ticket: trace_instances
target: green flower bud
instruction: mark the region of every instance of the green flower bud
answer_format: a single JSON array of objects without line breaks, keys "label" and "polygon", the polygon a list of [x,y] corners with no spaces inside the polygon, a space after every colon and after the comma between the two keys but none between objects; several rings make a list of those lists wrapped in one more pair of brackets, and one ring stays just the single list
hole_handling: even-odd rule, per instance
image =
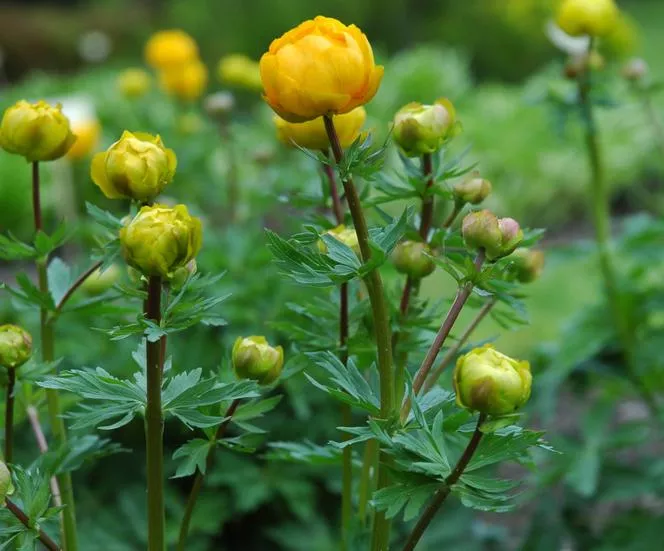
[{"label": "green flower bud", "polygon": [[0,461],[0,502],[4,503],[6,497],[12,494],[14,490],[12,482],[11,474],[8,468],[4,462]]},{"label": "green flower bud", "polygon": [[76,139],[71,130],[70,123],[66,116],[62,113],[61,105],[51,106],[42,100],[32,104],[22,100],[5,110],[0,126],[0,147],[8,152],[24,156],[28,162],[45,161],[55,160],[64,156],[72,146]]},{"label": "green flower bud", "polygon": [[396,246],[391,257],[397,271],[401,273],[405,274],[414,279],[421,279],[431,274],[435,269],[435,263],[431,257],[431,250],[427,244],[421,242],[411,241],[403,241]]},{"label": "green flower bud", "polygon": [[642,81],[649,74],[649,67],[646,61],[640,58],[633,58],[624,65],[621,71],[623,78],[633,83]]},{"label": "green flower bud", "polygon": [[459,358],[454,371],[453,380],[457,404],[461,407],[496,416],[512,413],[524,405],[530,397],[532,378],[529,362],[515,360],[495,350],[492,345],[488,344],[475,349]]},{"label": "green flower bud", "polygon": [[174,177],[177,161],[173,151],[164,147],[161,137],[143,133],[132,133],[126,130],[119,139],[107,151],[96,154],[93,158],[91,166],[91,179],[109,199],[128,198],[143,202],[149,202],[155,198]]},{"label": "green flower bud", "polygon": [[106,268],[103,272],[99,269],[92,273],[89,277],[85,279],[81,286],[81,290],[86,294],[90,296],[100,295],[112,287],[121,278],[121,269],[117,264],[112,264]]},{"label": "green flower bud", "polygon": [[7,324],[0,326],[0,365],[10,369],[16,369],[25,363],[32,356],[32,337],[27,331],[16,325]]},{"label": "green flower bud", "polygon": [[194,275],[197,270],[197,264],[195,259],[191,259],[186,265],[179,268],[175,270],[173,274],[170,278],[168,282],[173,290],[177,290],[181,289],[190,276]]},{"label": "green flower bud", "polygon": [[488,259],[493,260],[508,255],[516,248],[523,238],[523,233],[518,223],[510,218],[499,219],[491,212],[486,210],[469,213],[462,222],[462,234],[467,247],[471,249],[484,249]]},{"label": "green flower bud", "polygon": [[282,346],[271,347],[264,336],[251,336],[249,337],[238,337],[233,347],[232,354],[232,364],[237,376],[242,379],[248,379],[255,380],[264,385],[274,382],[281,373],[284,361]]},{"label": "green flower bud", "polygon": [[522,283],[529,283],[534,281],[539,278],[544,268],[545,258],[543,251],[524,248],[517,248],[508,258],[513,261],[512,268],[514,272],[516,279]]},{"label": "green flower bud", "polygon": [[[360,251],[359,244],[356,232],[353,228],[347,228],[342,224],[324,233],[323,235],[328,235],[334,238],[353,250],[359,257],[360,255]],[[323,254],[327,253],[328,247],[322,239],[317,242],[318,250]]]},{"label": "green flower bud", "polygon": [[490,181],[479,177],[479,173],[473,173],[470,177],[454,185],[453,190],[454,195],[457,200],[462,203],[469,203],[474,205],[480,203],[489,196],[492,190],[492,186]]},{"label": "green flower bud", "polygon": [[433,153],[442,147],[445,142],[459,133],[460,126],[456,119],[455,109],[449,100],[443,98],[438,100],[432,105],[425,105],[415,102],[409,104],[400,109],[395,116],[393,134],[395,142],[403,151],[409,157],[419,156],[426,153]]},{"label": "green flower bud", "polygon": [[184,205],[177,205],[172,208],[160,205],[142,207],[134,219],[126,226],[121,229],[119,234],[123,255],[128,264],[147,276],[159,276],[169,279],[177,269],[184,266],[195,257],[200,249],[202,241],[201,223],[199,219],[191,216]]}]

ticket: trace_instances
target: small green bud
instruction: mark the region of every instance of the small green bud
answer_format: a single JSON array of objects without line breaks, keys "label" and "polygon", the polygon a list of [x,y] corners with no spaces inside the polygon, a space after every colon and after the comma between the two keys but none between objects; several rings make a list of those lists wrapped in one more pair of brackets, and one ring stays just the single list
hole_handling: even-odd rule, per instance
[{"label": "small green bud", "polygon": [[512,413],[524,405],[530,397],[532,378],[529,362],[513,359],[495,350],[492,345],[488,344],[475,349],[459,358],[454,371],[453,380],[457,404],[461,407],[496,416]]},{"label": "small green bud", "polygon": [[431,274],[435,269],[435,263],[431,257],[431,250],[427,244],[421,242],[411,241],[403,241],[396,246],[391,257],[397,271],[401,273],[405,274],[414,279],[421,279]]},{"label": "small green bud", "polygon": [[630,82],[634,83],[639,82],[646,78],[649,72],[649,67],[646,61],[640,58],[633,58],[624,65],[621,71],[623,78]]},{"label": "small green bud", "polygon": [[94,272],[85,280],[81,286],[81,290],[86,294],[90,296],[100,295],[112,287],[121,278],[121,270],[119,266],[114,263],[106,268],[103,272],[99,269]]},{"label": "small green bud", "polygon": [[4,462],[0,461],[0,502],[4,503],[6,497],[12,494],[14,490],[12,482],[11,474],[8,468]]},{"label": "small green bud", "polygon": [[524,248],[517,248],[508,258],[513,261],[512,269],[515,275],[516,279],[522,283],[529,283],[534,281],[539,278],[543,270],[545,261],[545,257],[543,251]]},{"label": "small green bud", "polygon": [[[359,256],[360,252],[359,244],[356,232],[353,228],[347,228],[342,224],[324,233],[323,235],[329,235],[342,243],[351,249]],[[322,239],[317,242],[318,250],[323,254],[327,253],[328,247]]]},{"label": "small green bud", "polygon": [[179,268],[175,270],[172,276],[169,280],[169,283],[172,289],[177,291],[177,290],[181,289],[190,276],[194,275],[197,271],[197,263],[195,259],[191,259],[186,265]]},{"label": "small green bud", "polygon": [[407,156],[412,157],[434,152],[440,149],[446,141],[458,134],[461,128],[456,118],[455,109],[449,100],[441,98],[432,105],[425,105],[415,102],[408,104],[399,110],[395,115],[393,135],[395,142]]},{"label": "small green bud", "polygon": [[498,220],[502,238],[500,250],[498,255],[495,255],[496,258],[506,256],[513,252],[523,239],[523,233],[518,222],[511,218],[502,218]]},{"label": "small green bud", "polygon": [[499,219],[491,212],[486,210],[469,213],[462,222],[462,234],[467,247],[471,249],[484,249],[488,259],[493,260],[508,255],[516,248],[523,238],[523,233],[518,223],[513,218],[503,218]]},{"label": "small green bud", "polygon": [[32,356],[32,337],[27,331],[16,325],[7,324],[0,326],[0,365],[10,369],[16,369],[25,363]]},{"label": "small green bud", "polygon": [[489,196],[492,190],[492,186],[490,181],[480,177],[478,173],[473,173],[470,177],[454,185],[453,190],[456,199],[462,203],[469,203],[475,205],[480,203]]},{"label": "small green bud", "polygon": [[281,346],[271,347],[264,336],[252,336],[248,337],[238,337],[233,347],[232,354],[232,364],[238,378],[256,380],[260,384],[265,385],[274,382],[281,373],[284,361],[283,349]]}]

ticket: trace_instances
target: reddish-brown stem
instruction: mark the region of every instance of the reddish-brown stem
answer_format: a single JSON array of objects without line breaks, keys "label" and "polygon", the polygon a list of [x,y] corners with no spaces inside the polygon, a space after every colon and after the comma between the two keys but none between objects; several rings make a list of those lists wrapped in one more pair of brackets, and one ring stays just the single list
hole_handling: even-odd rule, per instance
[{"label": "reddish-brown stem", "polygon": [[[8,498],[5,499],[5,504],[8,510],[28,529],[35,529],[35,527],[31,526],[29,517],[13,502]],[[57,543],[53,540],[42,530],[38,530],[38,538],[45,547],[50,551],[60,551],[60,548]]]},{"label": "reddish-brown stem", "polygon": [[[323,163],[323,168],[328,179],[329,183],[330,194],[332,199],[332,210],[338,225],[343,224],[344,218],[342,203],[337,186],[335,176],[334,170],[331,164],[327,162]],[[329,156],[326,151],[326,156]]]},{"label": "reddish-brown stem", "polygon": [[[37,409],[32,406],[28,406],[26,412],[41,454],[48,452],[48,446],[39,418]],[[62,500],[59,485],[56,477],[51,477],[50,484],[53,501],[54,506],[58,507],[62,506]]]},{"label": "reddish-brown stem", "polygon": [[66,303],[80,286],[102,265],[102,261],[98,261],[91,266],[76,279],[62,297],[57,305],[53,315],[53,318],[59,314]]}]

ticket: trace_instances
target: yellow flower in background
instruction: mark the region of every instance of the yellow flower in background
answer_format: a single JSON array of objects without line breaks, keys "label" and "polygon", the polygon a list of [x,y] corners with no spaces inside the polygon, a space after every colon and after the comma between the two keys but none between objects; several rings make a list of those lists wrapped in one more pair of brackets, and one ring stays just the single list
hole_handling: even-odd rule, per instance
[{"label": "yellow flower in background", "polygon": [[375,64],[372,49],[365,35],[354,25],[347,26],[332,18],[319,16],[314,19],[306,21],[272,42],[268,51],[260,59],[260,71],[266,101],[278,115],[290,122],[302,122],[331,114],[338,115],[347,113],[371,100],[376,93],[383,75],[383,67]]},{"label": "yellow flower in background", "polygon": [[143,202],[153,200],[174,177],[177,162],[174,152],[164,146],[160,137],[148,134],[125,131],[119,140],[109,147],[107,151],[96,154],[92,160],[91,169],[92,180],[108,198],[128,198]]},{"label": "yellow flower in background", "polygon": [[208,71],[206,66],[199,60],[195,60],[184,65],[171,67],[160,72],[160,81],[162,89],[169,94],[183,100],[193,101],[199,98],[204,92],[207,86],[208,80]]},{"label": "yellow flower in background", "polygon": [[[321,235],[327,235],[342,243],[351,249],[356,255],[360,256],[361,253],[357,234],[354,228],[348,228],[342,224],[325,232]],[[321,239],[317,243],[317,247],[321,253],[326,254],[328,250],[327,244]]]},{"label": "yellow flower in background", "polygon": [[66,155],[67,158],[74,160],[80,160],[90,155],[99,143],[101,132],[101,126],[97,120],[90,120],[72,124],[72,130],[76,139]]},{"label": "yellow flower in background", "polygon": [[144,54],[147,64],[156,69],[162,70],[175,66],[186,64],[198,59],[198,46],[193,38],[182,30],[175,29],[159,31],[152,35],[146,44]]},{"label": "yellow flower in background", "polygon": [[[280,141],[289,146],[297,145],[308,149],[328,151],[330,145],[322,117],[301,123],[291,123],[275,114],[274,120],[277,132],[277,136]],[[342,147],[346,148],[356,140],[366,119],[366,110],[362,107],[358,107],[351,111],[335,118],[335,127]]]},{"label": "yellow flower in background", "polygon": [[146,276],[160,276],[168,279],[180,268],[185,266],[197,255],[202,243],[202,231],[200,219],[191,216],[184,205],[177,205],[171,208],[163,205],[143,206],[134,219],[121,229],[119,235],[123,255],[128,264]]},{"label": "yellow flower in background", "polygon": [[131,99],[143,96],[148,92],[152,84],[152,78],[148,72],[140,68],[128,68],[119,75],[117,81],[117,86],[122,95]]},{"label": "yellow flower in background", "polygon": [[557,24],[563,31],[572,36],[588,35],[593,36],[603,36],[611,32],[619,18],[619,12],[614,0],[563,0],[557,15]]},{"label": "yellow flower in background", "polygon": [[636,22],[625,14],[621,13],[620,14],[611,30],[603,38],[600,46],[602,51],[612,57],[624,59],[635,53],[640,48],[640,33]]},{"label": "yellow flower in background", "polygon": [[263,385],[272,383],[278,378],[282,371],[284,360],[284,355],[282,346],[271,347],[264,336],[250,336],[248,337],[237,337],[232,350],[232,362],[234,370],[238,378],[254,380]]},{"label": "yellow flower in background", "polygon": [[23,99],[5,111],[0,125],[0,148],[10,153],[21,155],[30,162],[55,160],[65,155],[75,141],[68,118],[64,115],[59,104],[54,107],[43,101],[39,101],[31,104]]},{"label": "yellow flower in background", "polygon": [[218,67],[218,76],[222,83],[233,85],[255,91],[260,91],[263,89],[260,72],[259,63],[255,61],[243,54],[232,54],[223,57],[220,61]]}]

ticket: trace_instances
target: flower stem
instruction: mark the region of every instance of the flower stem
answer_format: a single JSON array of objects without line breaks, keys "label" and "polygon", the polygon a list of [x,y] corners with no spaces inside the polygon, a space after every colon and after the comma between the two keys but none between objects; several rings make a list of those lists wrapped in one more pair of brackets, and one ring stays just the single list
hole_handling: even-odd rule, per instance
[{"label": "flower stem", "polygon": [[[28,406],[26,412],[32,428],[39,449],[42,454],[48,452],[48,446],[39,418],[37,409],[33,406]],[[53,500],[53,504],[57,507],[61,507],[62,503],[61,494],[56,476],[52,476],[50,480],[51,491]]]},{"label": "flower stem", "polygon": [[[468,281],[458,289],[455,299],[442,324],[413,381],[413,394],[417,395],[421,389],[432,367],[435,360],[471,293],[474,286],[473,281]],[[480,271],[485,259],[485,252],[481,248],[476,257],[474,264],[476,272]],[[405,402],[401,410],[401,418],[402,422],[406,421],[411,405],[409,398]]]},{"label": "flower stem", "polygon": [[475,452],[479,444],[483,434],[480,429],[486,418],[486,414],[480,414],[474,433],[465,450],[451,473],[446,479],[444,484],[436,493],[418,521],[416,525],[403,548],[403,551],[413,551],[427,528],[450,493],[452,487],[460,478]]},{"label": "flower stem", "polygon": [[370,496],[373,490],[372,485],[372,471],[378,463],[378,457],[379,449],[377,439],[369,439],[365,446],[361,475],[358,493],[358,517],[361,524],[365,525],[367,514],[367,507]]},{"label": "flower stem", "polygon": [[[162,383],[161,346],[159,341],[152,342],[148,340],[146,346],[146,354],[147,404],[145,413],[147,461],[146,467],[147,473],[148,540],[148,551],[165,551],[165,525],[163,467],[163,421],[161,401]],[[150,276],[148,280],[148,289],[145,307],[145,317],[158,325],[161,321],[161,290],[162,284],[160,276]]]},{"label": "flower stem", "polygon": [[[77,537],[73,488],[71,474],[67,472],[57,476],[63,506],[61,523],[63,546],[66,551],[77,551],[78,545]],[[58,391],[53,389],[47,389],[46,394],[49,417],[52,432],[59,446],[64,447],[67,442],[66,428],[62,418]],[[42,306],[40,310],[40,335],[42,358],[43,362],[51,362],[55,360],[54,341],[55,337],[53,325],[48,322],[48,310]],[[35,232],[43,231],[42,221],[39,162],[32,162],[32,196]],[[45,294],[49,294],[49,286],[47,268],[48,256],[37,259],[38,285],[41,292]]]},{"label": "flower stem", "polygon": [[[26,513],[8,498],[5,499],[5,504],[7,508],[24,526],[30,530],[36,529],[31,525],[29,517],[25,514]],[[38,532],[38,538],[43,545],[50,551],[60,551],[60,548],[57,543],[50,538],[43,530],[39,529]]]},{"label": "flower stem", "polygon": [[[382,280],[378,269],[373,269],[367,275],[365,279],[372,310],[376,340],[380,390],[380,413],[382,418],[386,419],[394,412],[394,391],[392,357],[391,336],[387,304],[385,298]],[[343,185],[349,208],[353,221],[363,261],[368,262],[372,255],[369,239],[368,229],[359,195],[351,177],[347,175],[343,181]],[[374,551],[387,551],[386,543],[389,539],[390,524],[383,511],[375,514],[373,534],[372,538]],[[324,115],[324,123],[336,162],[340,163],[343,159],[343,153],[331,115]],[[378,488],[383,487],[387,481],[387,472],[379,464],[378,475]]]},{"label": "flower stem", "polygon": [[463,208],[463,204],[455,200],[454,204],[453,209],[444,221],[443,220],[442,227],[445,228],[449,228]]},{"label": "flower stem", "polygon": [[[185,545],[189,530],[191,519],[196,505],[197,499],[203,484],[205,474],[198,469],[192,486],[180,527],[177,551],[185,551]],[[230,405],[225,415],[225,419],[218,427],[214,437],[214,440],[206,456],[206,474],[211,469],[214,457],[214,453],[216,448],[216,441],[222,438],[231,419],[240,403],[240,399],[235,399]]]},{"label": "flower stem", "polygon": [[80,286],[102,265],[103,261],[98,261],[91,266],[76,279],[67,290],[58,303],[51,319],[52,320],[58,316],[66,303]]},{"label": "flower stem", "polygon": [[5,435],[4,458],[4,462],[8,464],[13,463],[13,447],[14,425],[14,393],[16,378],[16,370],[13,368],[8,368],[7,371],[8,378],[7,385],[7,395],[5,407]]},{"label": "flower stem", "polygon": [[432,371],[425,381],[423,388],[424,393],[428,392],[436,383],[447,366],[454,358],[458,352],[481,322],[496,304],[497,300],[494,298],[485,303],[476,316],[469,325],[461,336],[453,346],[449,348],[436,369]]}]

